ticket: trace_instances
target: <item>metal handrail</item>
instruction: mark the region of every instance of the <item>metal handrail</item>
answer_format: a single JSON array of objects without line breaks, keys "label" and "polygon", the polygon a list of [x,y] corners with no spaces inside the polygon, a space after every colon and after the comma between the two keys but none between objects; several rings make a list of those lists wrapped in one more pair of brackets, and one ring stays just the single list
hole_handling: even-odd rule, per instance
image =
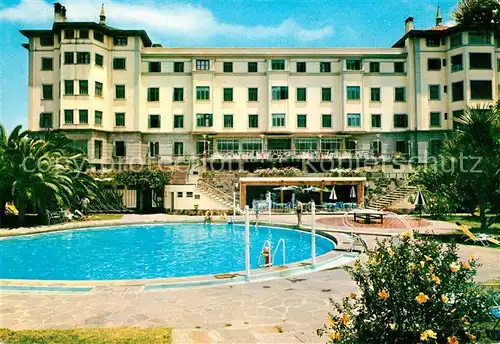
[{"label": "metal handrail", "polygon": [[271,242],[270,240],[266,240],[263,245],[260,251],[261,252],[259,255],[258,261],[258,265],[259,267],[266,266],[272,266],[272,257],[270,257],[270,260],[269,265],[263,264],[265,265],[261,265],[261,257],[263,257],[262,253],[267,243],[269,246],[269,253],[270,255],[272,251],[271,248]]},{"label": "metal handrail", "polygon": [[207,188],[214,192],[218,193],[219,194],[224,197],[226,201],[230,201],[232,204],[233,198],[233,197],[218,189],[214,187],[208,183],[204,181],[200,178],[201,179],[198,179],[197,183],[202,185],[202,186]]},{"label": "metal handrail", "polygon": [[272,265],[275,260],[275,257],[279,247],[281,243],[283,247],[282,250],[283,263],[282,266],[285,266],[286,264],[286,253],[285,240],[282,238],[280,238],[277,245],[276,245],[274,253],[270,262]]}]

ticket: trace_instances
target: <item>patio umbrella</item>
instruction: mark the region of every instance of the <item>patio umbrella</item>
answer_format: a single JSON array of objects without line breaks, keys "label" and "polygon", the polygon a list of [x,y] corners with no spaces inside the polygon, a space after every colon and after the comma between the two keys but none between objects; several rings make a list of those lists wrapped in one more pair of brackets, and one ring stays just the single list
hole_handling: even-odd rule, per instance
[{"label": "patio umbrella", "polygon": [[337,200],[337,196],[336,194],[335,187],[332,187],[332,188],[329,198],[331,200]]},{"label": "patio umbrella", "polygon": [[303,188],[302,191],[305,192],[320,192],[323,190],[320,188],[311,186],[309,187]]},{"label": "patio umbrella", "polygon": [[350,196],[349,196],[352,200],[356,199],[356,193],[355,188],[356,187],[352,186],[350,192]]}]

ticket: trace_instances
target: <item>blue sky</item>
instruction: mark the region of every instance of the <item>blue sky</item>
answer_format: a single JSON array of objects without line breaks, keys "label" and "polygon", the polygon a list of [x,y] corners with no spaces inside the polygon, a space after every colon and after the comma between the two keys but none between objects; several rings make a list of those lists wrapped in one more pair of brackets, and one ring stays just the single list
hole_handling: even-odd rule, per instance
[{"label": "blue sky", "polygon": [[[105,2],[108,25],[120,28],[136,28],[145,29],[153,41],[168,46],[205,46],[220,47],[224,46],[305,47],[389,47],[403,35],[405,18],[414,16],[416,29],[425,29],[434,25],[437,4],[440,5],[444,23],[451,21],[450,13],[458,0],[280,0],[208,0],[174,1],[144,1],[140,2],[114,0]],[[47,29],[51,27],[53,18],[52,2],[41,0],[4,0],[0,4],[0,30],[2,37],[0,45],[0,122],[10,130],[17,124],[27,125],[28,52],[20,45],[28,41],[19,33],[18,29]],[[97,21],[101,1],[61,1],[66,6],[68,21]]]}]

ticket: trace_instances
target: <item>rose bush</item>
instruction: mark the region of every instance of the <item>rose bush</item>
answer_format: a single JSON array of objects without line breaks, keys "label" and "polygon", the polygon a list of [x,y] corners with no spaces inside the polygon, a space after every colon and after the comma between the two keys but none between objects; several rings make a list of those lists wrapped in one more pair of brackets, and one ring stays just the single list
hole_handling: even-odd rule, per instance
[{"label": "rose bush", "polygon": [[488,319],[488,295],[473,282],[478,264],[473,255],[466,260],[459,259],[457,245],[449,244],[441,244],[426,238],[419,239],[411,237],[410,233],[406,233],[397,240],[389,240],[377,241],[375,248],[367,251],[368,260],[364,263],[357,260],[353,267],[346,268],[360,290],[359,294],[352,293],[338,302],[331,300],[334,310],[330,314],[328,324],[318,331],[319,336],[328,336],[329,343],[378,343],[454,343],[452,344],[475,342],[481,337],[480,323]]}]

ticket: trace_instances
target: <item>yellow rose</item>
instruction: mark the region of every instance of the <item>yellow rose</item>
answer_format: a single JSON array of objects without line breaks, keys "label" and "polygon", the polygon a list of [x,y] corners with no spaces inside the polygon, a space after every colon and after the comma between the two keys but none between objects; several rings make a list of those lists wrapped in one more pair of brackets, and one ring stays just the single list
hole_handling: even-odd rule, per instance
[{"label": "yellow rose", "polygon": [[360,268],[359,263],[357,260],[354,264],[354,270],[359,270]]},{"label": "yellow rose", "polygon": [[408,266],[408,267],[411,273],[412,272],[415,270],[416,266],[414,263],[410,263]]},{"label": "yellow rose", "polygon": [[425,263],[424,261],[420,261],[420,265],[422,269],[423,267],[424,269]]},{"label": "yellow rose", "polygon": [[449,344],[459,344],[459,342],[457,338],[455,337],[457,336],[453,336],[451,337],[447,337],[447,340]]},{"label": "yellow rose", "polygon": [[347,325],[349,320],[349,316],[345,314],[344,315],[343,313],[342,318],[341,320],[344,325]]},{"label": "yellow rose", "polygon": [[391,258],[392,257],[394,256],[394,251],[390,248],[388,248],[388,252]]},{"label": "yellow rose", "polygon": [[387,300],[389,296],[389,292],[388,292],[384,289],[378,293],[379,298],[383,300],[383,301]]},{"label": "yellow rose", "polygon": [[445,303],[447,303],[449,299],[446,295],[442,295],[441,297],[441,301]]},{"label": "yellow rose", "polygon": [[469,325],[470,323],[465,316],[460,319],[464,322],[465,325]]},{"label": "yellow rose", "polygon": [[435,267],[436,266],[432,265],[429,267],[429,273],[433,274],[432,273],[434,272]]},{"label": "yellow rose", "polygon": [[470,255],[468,259],[470,261],[468,262],[475,261],[476,260],[476,256],[474,255]]},{"label": "yellow rose", "polygon": [[467,262],[463,262],[465,263],[462,263],[463,268],[467,270],[469,270],[471,267],[469,263]]},{"label": "yellow rose", "polygon": [[469,338],[470,342],[474,343],[476,340],[476,336],[475,336],[471,334],[466,332],[466,334]]},{"label": "yellow rose", "polygon": [[434,260],[432,258],[428,256],[423,256],[425,257],[425,261],[428,261],[426,262],[431,261]]},{"label": "yellow rose", "polygon": [[431,277],[431,278],[435,283],[439,285],[440,283],[440,278],[437,276],[433,274]]},{"label": "yellow rose", "polygon": [[374,259],[371,259],[367,261],[367,265],[376,265],[377,263],[378,262]]},{"label": "yellow rose", "polygon": [[334,324],[334,320],[330,315],[328,318],[328,322],[330,326],[333,326]]},{"label": "yellow rose", "polygon": [[421,333],[420,338],[421,341],[427,341],[427,339],[432,338],[432,339],[436,339],[437,335],[435,332],[429,329]]},{"label": "yellow rose", "polygon": [[459,265],[455,262],[449,265],[451,266],[449,268],[451,272],[455,272],[459,270],[460,269],[460,265]]},{"label": "yellow rose", "polygon": [[429,297],[423,293],[421,291],[418,296],[415,298],[418,304],[426,303],[429,299]]},{"label": "yellow rose", "polygon": [[358,298],[357,297],[356,293],[352,293],[352,291],[349,295],[349,298],[354,300],[354,299]]},{"label": "yellow rose", "polygon": [[328,333],[329,338],[333,340],[337,340],[340,339],[341,335],[340,332],[336,331],[333,331]]},{"label": "yellow rose", "polygon": [[410,237],[411,237],[411,233],[409,232],[404,232],[399,235],[403,238]]}]

